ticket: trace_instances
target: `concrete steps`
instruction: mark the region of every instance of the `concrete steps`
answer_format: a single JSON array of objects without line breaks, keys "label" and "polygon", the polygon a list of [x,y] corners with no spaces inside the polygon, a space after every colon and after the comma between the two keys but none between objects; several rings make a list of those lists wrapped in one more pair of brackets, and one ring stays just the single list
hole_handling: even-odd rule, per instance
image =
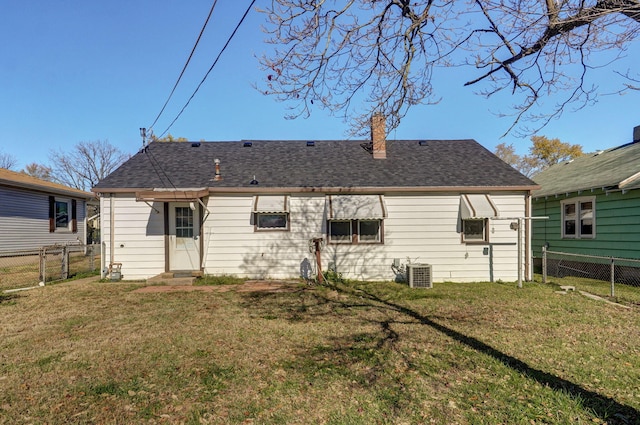
[{"label": "concrete steps", "polygon": [[147,279],[147,284],[152,285],[186,286],[193,285],[197,277],[202,277],[203,273],[200,271],[176,271],[172,272],[165,272],[151,278]]}]

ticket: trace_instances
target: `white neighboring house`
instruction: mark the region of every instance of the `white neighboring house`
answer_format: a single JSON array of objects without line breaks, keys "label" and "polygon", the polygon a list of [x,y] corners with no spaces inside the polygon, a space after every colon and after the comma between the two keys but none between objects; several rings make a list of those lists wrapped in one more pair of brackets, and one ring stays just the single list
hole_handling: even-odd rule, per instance
[{"label": "white neighboring house", "polygon": [[[429,264],[432,281],[515,281],[518,276],[518,233],[513,230],[513,218],[530,216],[531,192],[539,187],[473,140],[385,140],[383,119],[372,125],[372,140],[346,141],[155,142],[148,145],[92,189],[100,197],[102,240],[105,245],[103,275],[113,263],[120,263],[124,279],[144,279],[165,273],[228,275],[251,278],[294,278],[316,274],[315,240],[322,238],[320,255],[322,270],[331,269],[352,280],[395,280],[392,264],[418,263]],[[519,245],[524,248],[521,267],[527,279],[531,278],[530,234],[528,224]]]},{"label": "white neighboring house", "polygon": [[95,198],[94,194],[75,189],[59,184],[38,179],[25,174],[0,168],[0,252],[11,252],[21,250],[36,250],[43,246],[55,245],[82,244],[86,243],[86,203]]}]

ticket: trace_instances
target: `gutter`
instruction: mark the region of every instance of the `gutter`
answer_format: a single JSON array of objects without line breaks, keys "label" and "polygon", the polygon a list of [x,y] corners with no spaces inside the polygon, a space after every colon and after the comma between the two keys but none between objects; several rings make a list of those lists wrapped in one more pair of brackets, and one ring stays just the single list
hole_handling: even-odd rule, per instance
[{"label": "gutter", "polygon": [[[528,185],[526,186],[421,186],[403,187],[395,186],[383,187],[379,186],[373,187],[262,187],[258,186],[244,187],[210,187],[205,189],[210,194],[243,193],[269,193],[280,194],[284,192],[289,193],[313,193],[332,194],[351,193],[364,194],[368,193],[373,194],[379,194],[383,192],[417,193],[434,192],[438,193],[445,192],[454,192],[477,193],[496,192],[525,191],[530,192],[542,188],[538,185]],[[99,196],[103,193],[133,193],[152,192],[159,193],[164,192],[168,194],[174,189],[167,189],[162,191],[156,188],[94,188],[93,191]],[[178,189],[176,192],[184,191],[184,189]]]}]

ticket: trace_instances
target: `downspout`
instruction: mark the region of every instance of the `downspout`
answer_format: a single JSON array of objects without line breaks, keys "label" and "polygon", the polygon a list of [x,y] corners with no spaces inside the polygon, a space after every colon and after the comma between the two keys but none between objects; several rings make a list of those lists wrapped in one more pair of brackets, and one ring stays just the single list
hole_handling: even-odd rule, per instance
[{"label": "downspout", "polygon": [[115,233],[114,235],[115,227],[115,215],[114,210],[115,198],[115,194],[111,192],[110,197],[110,205],[109,209],[110,215],[109,213],[110,221],[110,244],[109,271],[114,263],[115,241]]}]

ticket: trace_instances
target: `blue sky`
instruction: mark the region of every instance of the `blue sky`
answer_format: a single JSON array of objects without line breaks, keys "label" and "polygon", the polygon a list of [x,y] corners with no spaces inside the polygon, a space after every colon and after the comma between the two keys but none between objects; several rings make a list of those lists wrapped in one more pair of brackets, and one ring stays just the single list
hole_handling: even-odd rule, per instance
[{"label": "blue sky", "polygon": [[[211,7],[212,0],[122,0],[100,1],[62,0],[0,0],[0,135],[0,153],[8,153],[18,160],[18,170],[31,162],[47,163],[50,150],[70,151],[77,142],[106,140],[127,153],[134,153],[142,146],[138,128],[150,126],[165,101],[183,66]],[[263,81],[268,73],[261,70],[255,57],[267,49],[260,27],[265,17],[252,11],[216,67],[183,114],[169,131],[173,136],[196,140],[289,139],[340,139],[346,137],[348,126],[325,111],[316,108],[309,119],[286,120],[287,106],[255,90],[251,84]],[[510,118],[499,118],[493,113],[507,110],[513,101],[507,96],[488,100],[474,94],[472,88],[463,87],[464,82],[476,75],[472,70],[448,70],[438,71],[437,88],[443,100],[436,106],[415,106],[397,129],[388,138],[407,139],[450,139],[473,138],[492,151],[497,143],[513,143],[522,155],[530,145],[529,139],[512,136],[501,137],[511,124]],[[576,112],[569,111],[538,133],[582,145],[587,152],[603,149],[630,142],[634,125],[640,125],[640,91],[623,95],[601,96],[595,105]],[[171,102],[156,125],[156,134],[161,133],[176,116],[206,72],[251,0],[220,0],[188,69]],[[620,81],[613,72],[637,68],[640,49],[636,42],[624,60],[594,72],[597,83],[613,91]]]}]

